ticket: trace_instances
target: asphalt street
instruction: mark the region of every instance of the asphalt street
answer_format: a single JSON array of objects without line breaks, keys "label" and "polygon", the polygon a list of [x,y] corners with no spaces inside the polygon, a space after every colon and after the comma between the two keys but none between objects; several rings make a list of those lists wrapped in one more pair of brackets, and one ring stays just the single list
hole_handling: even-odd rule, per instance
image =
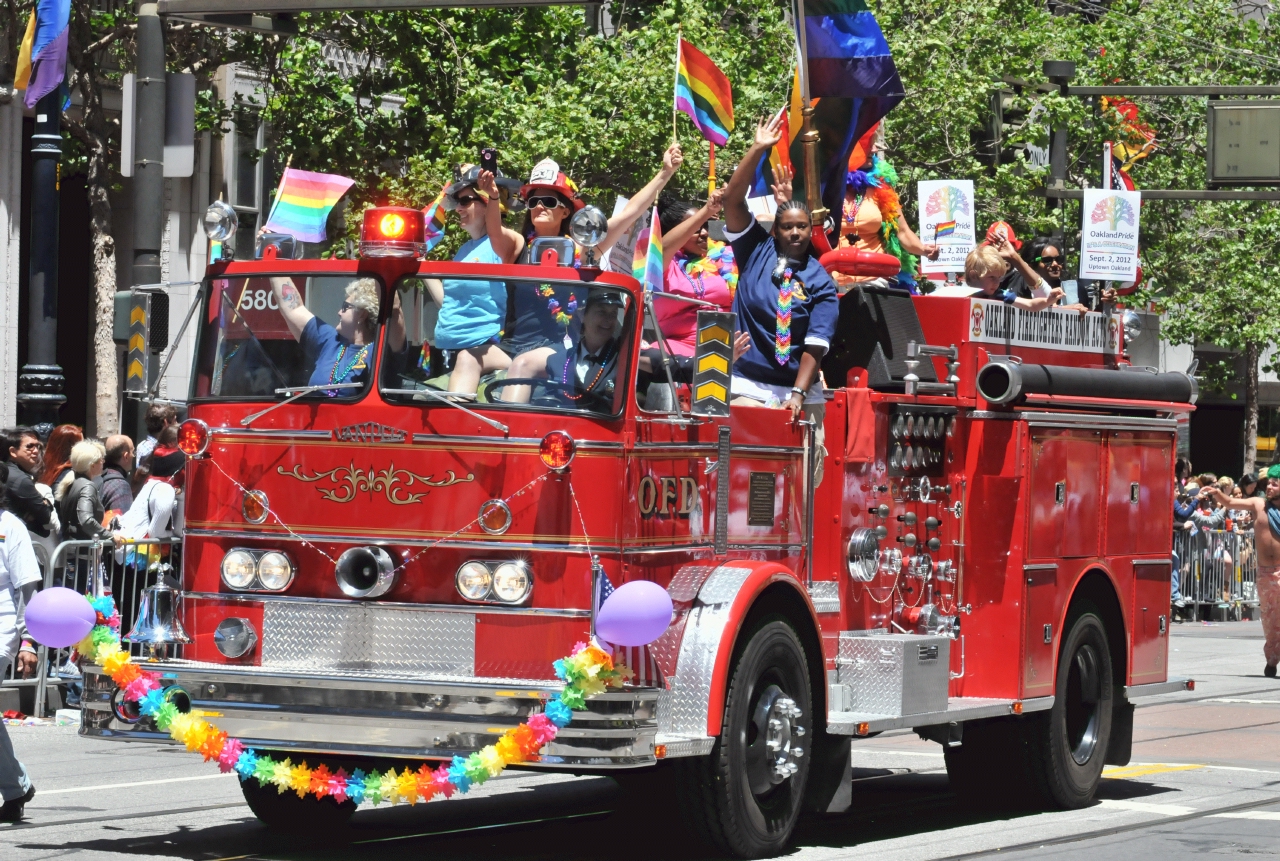
[{"label": "asphalt street", "polygon": [[[853,808],[842,816],[805,819],[797,832],[793,859],[898,859],[922,861],[990,856],[1021,858],[1089,857],[1091,861],[1198,858],[1207,854],[1280,858],[1280,682],[1264,678],[1259,623],[1177,624],[1171,636],[1170,673],[1196,678],[1196,692],[1139,701],[1132,764],[1106,770],[1095,806],[1076,811],[1044,813],[976,813],[958,801],[949,788],[940,747],[904,731],[854,743],[855,795]],[[72,727],[9,727],[17,751],[33,775],[38,791],[23,823],[0,827],[0,859],[299,859],[522,859],[695,859],[705,856],[670,837],[665,821],[642,799],[624,797],[609,778],[575,778],[526,773],[506,775],[465,797],[419,805],[360,809],[342,839],[280,836],[261,826],[244,805],[236,780],[180,749],[81,740]]]}]

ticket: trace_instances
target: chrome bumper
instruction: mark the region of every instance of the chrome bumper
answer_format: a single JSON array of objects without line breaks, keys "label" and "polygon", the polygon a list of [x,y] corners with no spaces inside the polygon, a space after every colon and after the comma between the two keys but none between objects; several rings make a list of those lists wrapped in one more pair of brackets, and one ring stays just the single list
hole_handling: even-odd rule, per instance
[{"label": "chrome bumper", "polygon": [[[147,666],[161,675],[163,684],[185,689],[193,704],[213,723],[251,748],[312,753],[421,759],[444,759],[468,754],[497,741],[500,735],[543,710],[545,702],[560,693],[558,683],[524,680],[385,677],[296,673],[249,667],[231,667],[174,660]],[[655,763],[658,689],[636,688],[593,696],[531,765],[559,770],[641,767]],[[112,707],[113,682],[95,666],[85,667],[81,735],[123,741],[170,742],[147,718],[134,724],[121,720]]]}]

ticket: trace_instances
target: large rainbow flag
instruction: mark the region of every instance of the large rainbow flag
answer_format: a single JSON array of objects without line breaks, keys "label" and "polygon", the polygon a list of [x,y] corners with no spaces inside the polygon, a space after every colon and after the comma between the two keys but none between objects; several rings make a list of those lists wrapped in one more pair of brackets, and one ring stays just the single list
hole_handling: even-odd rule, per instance
[{"label": "large rainbow flag", "polygon": [[688,115],[705,139],[718,146],[724,146],[734,126],[731,85],[728,79],[712,61],[687,41],[680,39],[678,47],[675,98],[676,109]]},{"label": "large rainbow flag", "polygon": [[300,241],[316,243],[324,241],[327,237],[325,226],[329,213],[339,200],[354,183],[352,179],[341,176],[286,168],[272,209],[265,226],[266,231],[289,234]]},{"label": "large rainbow flag", "polygon": [[14,89],[25,89],[24,102],[27,108],[33,108],[42,97],[54,91],[63,83],[67,58],[71,0],[39,0],[30,16],[17,58]]}]

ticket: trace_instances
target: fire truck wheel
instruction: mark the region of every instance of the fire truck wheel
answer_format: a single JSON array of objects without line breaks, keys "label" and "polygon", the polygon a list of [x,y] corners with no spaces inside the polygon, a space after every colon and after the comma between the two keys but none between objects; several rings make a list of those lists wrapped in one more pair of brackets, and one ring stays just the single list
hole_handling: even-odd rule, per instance
[{"label": "fire truck wheel", "polygon": [[721,851],[746,859],[778,855],[786,846],[802,808],[814,724],[808,665],[799,637],[791,624],[775,616],[764,619],[749,635],[730,676],[721,734],[709,757],[683,761],[692,773],[680,782],[685,810],[695,831]]},{"label": "fire truck wheel", "polygon": [[1045,802],[1056,807],[1068,809],[1083,807],[1091,801],[1099,781],[1110,741],[1114,691],[1111,660],[1105,627],[1100,617],[1090,608],[1076,616],[1060,648],[1054,706],[1046,714],[1032,716],[1026,723],[1030,771],[1034,785]]},{"label": "fire truck wheel", "polygon": [[357,808],[355,802],[347,801],[339,803],[329,796],[319,800],[310,795],[301,799],[293,792],[279,793],[275,786],[261,786],[255,778],[241,782],[242,791],[248,806],[257,818],[271,828],[293,833],[333,832],[344,827]]}]

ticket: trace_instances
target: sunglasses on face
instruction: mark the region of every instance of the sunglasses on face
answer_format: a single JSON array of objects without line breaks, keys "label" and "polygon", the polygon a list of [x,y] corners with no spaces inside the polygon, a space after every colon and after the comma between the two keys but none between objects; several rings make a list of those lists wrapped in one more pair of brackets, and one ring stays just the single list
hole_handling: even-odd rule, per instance
[{"label": "sunglasses on face", "polygon": [[350,310],[354,310],[356,306],[352,305],[350,302],[344,301],[340,307],[340,312],[345,312]]},{"label": "sunglasses on face", "polygon": [[1058,266],[1062,266],[1062,258],[1058,256],[1046,257],[1047,256],[1042,256],[1035,259],[1039,263],[1047,267]]},{"label": "sunglasses on face", "polygon": [[470,195],[465,197],[461,196],[454,198],[458,208],[465,208],[482,200],[478,196]]},{"label": "sunglasses on face", "polygon": [[546,209],[555,209],[564,205],[560,199],[554,196],[536,196],[528,198],[527,203],[531,208],[540,206]]}]

